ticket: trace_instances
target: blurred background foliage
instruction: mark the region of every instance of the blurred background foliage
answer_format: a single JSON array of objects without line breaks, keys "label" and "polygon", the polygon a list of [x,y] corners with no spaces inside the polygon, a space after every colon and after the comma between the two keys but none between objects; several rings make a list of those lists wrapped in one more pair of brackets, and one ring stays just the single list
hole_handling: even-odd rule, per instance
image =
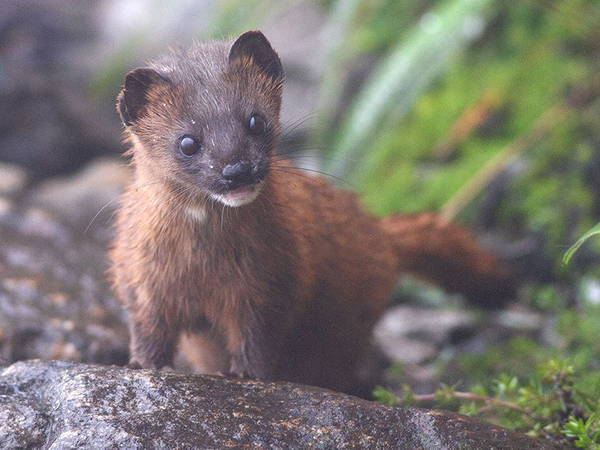
[{"label": "blurred background foliage", "polygon": [[[463,221],[487,237],[493,248],[513,262],[525,282],[517,305],[537,312],[544,325],[533,334],[510,326],[473,353],[449,344],[429,366],[435,367],[437,380],[469,387],[478,383],[489,386],[502,372],[525,378],[534,374],[537,364],[553,357],[569,361],[580,376],[577,382],[591,391],[600,385],[600,282],[600,242],[592,238],[581,248],[567,267],[560,263],[565,250],[600,218],[600,0],[443,0],[327,0],[301,1],[252,0],[192,1],[129,0],[81,3],[105,5],[95,13],[106,21],[97,38],[101,45],[85,57],[78,53],[75,61],[90,68],[82,90],[94,105],[88,111],[108,111],[109,131],[101,134],[117,137],[119,128],[111,106],[126,71],[163,51],[169,45],[184,45],[194,40],[232,36],[248,29],[262,28],[282,56],[288,79],[284,107],[285,132],[281,151],[305,168],[325,173],[332,181],[360,192],[370,210],[379,215],[435,210],[453,220]],[[74,169],[73,164],[47,170],[11,153],[5,137],[17,128],[0,127],[0,159],[23,164],[42,177]],[[454,303],[439,294],[405,282],[396,299],[428,306]],[[394,389],[408,380],[400,363],[388,369],[388,384]],[[3,94],[9,98],[10,62],[4,45],[5,62],[0,71]],[[5,102],[6,124],[23,105]],[[31,16],[43,15],[47,4],[65,5],[58,0],[33,8]],[[103,152],[109,153],[119,147],[112,139]],[[80,164],[99,154],[90,151],[89,157],[76,156]],[[0,30],[11,29],[6,15]],[[289,25],[302,21],[300,31]],[[0,8],[18,4],[11,0]]]}]

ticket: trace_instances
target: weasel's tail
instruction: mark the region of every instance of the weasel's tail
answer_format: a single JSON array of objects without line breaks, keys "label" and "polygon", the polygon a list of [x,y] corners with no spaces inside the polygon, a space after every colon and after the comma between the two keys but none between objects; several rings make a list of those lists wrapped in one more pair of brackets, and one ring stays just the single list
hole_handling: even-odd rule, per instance
[{"label": "weasel's tail", "polygon": [[482,306],[493,307],[514,298],[515,286],[511,271],[496,257],[479,246],[472,234],[460,226],[443,221],[438,215],[431,213],[424,213],[415,215],[392,216],[382,219],[381,224],[386,232],[390,235],[392,244],[396,251],[400,270],[431,281],[450,291],[457,291],[467,296],[473,302]]}]

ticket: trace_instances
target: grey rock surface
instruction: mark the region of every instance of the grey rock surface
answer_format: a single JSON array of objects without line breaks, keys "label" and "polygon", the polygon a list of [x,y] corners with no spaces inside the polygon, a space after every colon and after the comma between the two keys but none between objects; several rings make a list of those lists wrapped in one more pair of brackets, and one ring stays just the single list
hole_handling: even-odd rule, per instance
[{"label": "grey rock surface", "polygon": [[385,356],[390,360],[410,364],[421,364],[436,357],[440,346],[446,342],[450,342],[450,336],[454,333],[472,329],[476,322],[474,315],[468,312],[415,307],[411,306],[396,306],[389,309],[379,321],[374,331],[375,341]]},{"label": "grey rock surface", "polygon": [[0,196],[12,196],[22,191],[26,185],[28,180],[28,176],[24,170],[15,165],[0,162]]},{"label": "grey rock surface", "polygon": [[264,383],[246,380],[85,365],[62,362],[24,361],[0,370],[0,442],[3,448],[42,448],[63,449],[86,448],[124,448],[131,449],[154,448],[264,448],[287,449],[292,448],[467,449],[509,448],[514,449],[556,449],[552,443],[538,440],[466,417],[451,413],[387,407],[338,393],[287,383]]},{"label": "grey rock surface", "polygon": [[88,239],[90,235],[107,247],[113,236],[114,231],[112,226],[115,212],[119,203],[119,197],[131,179],[131,172],[125,160],[119,160],[115,158],[101,158],[93,161],[74,174],[63,177],[56,177],[48,179],[34,187],[24,198],[24,204],[53,212],[65,222],[69,223],[74,232],[82,234]]},{"label": "grey rock surface", "polygon": [[128,339],[122,307],[113,296],[106,280],[106,246],[92,235],[79,232],[49,212],[39,208],[21,208],[0,196],[3,206],[0,210],[0,358],[10,361],[32,358],[59,359],[116,364],[126,363]]},{"label": "grey rock surface", "polygon": [[97,77],[102,75],[95,52],[97,37],[96,14],[104,1],[71,2],[67,0],[8,0],[0,2],[0,59],[2,63],[0,74],[0,160],[27,167],[32,177],[37,178],[73,170],[92,158],[104,154],[117,154],[119,150],[119,124],[114,109],[113,92],[100,99],[90,93]]}]

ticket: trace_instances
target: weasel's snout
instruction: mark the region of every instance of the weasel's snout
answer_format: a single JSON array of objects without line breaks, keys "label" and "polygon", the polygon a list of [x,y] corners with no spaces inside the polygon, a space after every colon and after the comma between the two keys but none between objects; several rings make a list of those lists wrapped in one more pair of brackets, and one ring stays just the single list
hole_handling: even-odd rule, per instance
[{"label": "weasel's snout", "polygon": [[260,164],[254,164],[248,161],[243,160],[225,166],[222,170],[222,177],[225,183],[226,188],[230,191],[235,190],[241,187],[253,185],[262,182],[268,169]]},{"label": "weasel's snout", "polygon": [[226,165],[222,171],[222,175],[229,185],[229,189],[235,189],[238,187],[254,183],[258,180],[255,179],[253,167],[249,161],[241,161],[236,163]]},{"label": "weasel's snout", "polygon": [[262,183],[267,175],[269,167],[268,160],[264,159],[257,162],[253,162],[246,160],[239,160],[233,163],[228,164],[223,167],[220,174],[220,178],[211,194],[212,198],[232,207],[242,206],[255,200],[262,188]]}]

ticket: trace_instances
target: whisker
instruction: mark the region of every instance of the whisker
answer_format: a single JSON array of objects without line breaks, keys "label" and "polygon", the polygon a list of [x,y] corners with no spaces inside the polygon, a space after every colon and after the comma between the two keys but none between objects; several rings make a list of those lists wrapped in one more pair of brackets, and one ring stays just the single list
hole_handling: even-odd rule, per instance
[{"label": "whisker", "polygon": [[[121,197],[121,193],[110,200],[101,207],[92,218],[84,230],[84,235],[88,232],[95,221],[101,214],[104,210]],[[157,184],[163,183],[163,181],[154,181],[156,182],[151,182],[135,187],[136,190],[149,186]],[[111,219],[115,216],[116,211],[111,214]]]},{"label": "whisker", "polygon": [[[290,159],[296,159],[295,153],[300,153],[298,157],[315,157],[315,158],[330,162],[334,162],[346,160],[355,163],[362,161],[356,158],[337,157],[326,153],[321,150],[315,146],[308,145],[302,148],[302,147],[291,149],[284,151],[278,151],[273,154],[272,158],[276,158],[287,157]],[[302,153],[308,151],[313,151],[316,155],[306,155]]]},{"label": "whisker", "polygon": [[84,231],[84,234],[88,234],[87,233],[92,225],[96,219],[105,209],[119,198],[120,197],[115,197],[104,204],[92,218],[88,224]]},{"label": "whisker", "polygon": [[225,212],[225,206],[227,206],[223,203],[220,205],[222,206],[221,211],[221,219],[220,221],[221,231],[223,231],[223,220]]},{"label": "whisker", "polygon": [[352,187],[351,183],[344,179],[329,173],[319,170],[300,167],[290,166],[272,165],[272,168],[277,168],[281,169],[283,168],[293,170],[298,170],[302,171],[315,173],[326,176],[330,177],[350,187]]},{"label": "whisker", "polygon": [[[274,171],[277,171],[288,174],[288,175],[292,175],[304,178],[310,180],[314,180],[315,176],[307,173],[303,173],[283,168],[273,168]],[[354,186],[347,182],[342,180],[347,188],[351,190],[356,190]]]},{"label": "whisker", "polygon": [[302,116],[295,120],[282,124],[282,136],[288,135],[295,131],[305,124],[310,120],[312,120],[317,116],[317,112],[312,112]]}]

